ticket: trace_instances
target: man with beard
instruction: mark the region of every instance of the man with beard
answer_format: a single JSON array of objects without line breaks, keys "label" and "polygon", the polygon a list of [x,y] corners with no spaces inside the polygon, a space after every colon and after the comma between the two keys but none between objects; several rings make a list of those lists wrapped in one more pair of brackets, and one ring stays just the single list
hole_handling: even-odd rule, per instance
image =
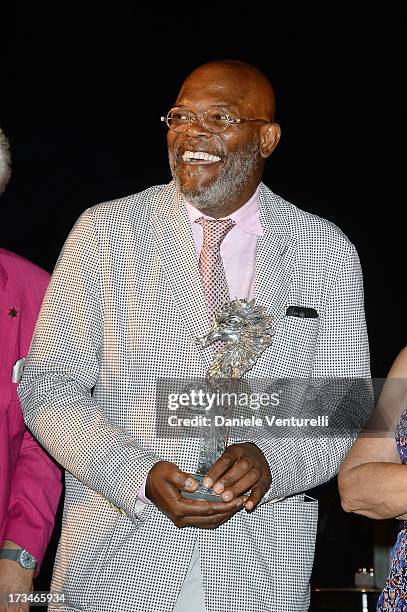
[{"label": "man with beard", "polygon": [[195,339],[207,333],[218,297],[253,298],[276,320],[274,340],[253,368],[252,375],[261,378],[342,376],[359,377],[370,375],[360,265],[354,247],[335,226],[284,201],[261,183],[264,164],[278,143],[281,131],[274,119],[274,94],[268,79],[254,67],[238,61],[216,61],[199,67],[185,80],[174,106],[167,114],[169,156],[173,182],[85,210],[69,236],[53,274],[20,389],[27,422],[46,448],[66,469],[65,515],[51,588],[67,592],[66,610],[111,610],[147,612],[295,611],[307,609],[317,518],[317,503],[303,492],[333,477],[352,440],[344,438],[278,438],[270,430],[254,440],[249,436],[233,441],[209,470],[203,484],[222,497],[222,501],[187,499],[182,495],[198,488],[194,474],[201,441],[196,437],[179,439],[157,436],[155,406],[157,379],[202,378],[211,360],[211,351],[198,349]]}]

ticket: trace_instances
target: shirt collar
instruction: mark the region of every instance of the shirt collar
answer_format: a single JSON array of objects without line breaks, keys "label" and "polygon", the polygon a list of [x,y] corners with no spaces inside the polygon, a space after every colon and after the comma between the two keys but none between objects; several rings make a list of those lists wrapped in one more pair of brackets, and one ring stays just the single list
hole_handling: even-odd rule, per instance
[{"label": "shirt collar", "polygon": [[[263,229],[260,222],[259,197],[260,184],[250,199],[242,206],[227,217],[235,221],[236,224],[245,232],[259,236],[263,235]],[[204,214],[185,200],[186,208],[191,225],[198,219],[202,217],[211,219],[212,217]]]}]

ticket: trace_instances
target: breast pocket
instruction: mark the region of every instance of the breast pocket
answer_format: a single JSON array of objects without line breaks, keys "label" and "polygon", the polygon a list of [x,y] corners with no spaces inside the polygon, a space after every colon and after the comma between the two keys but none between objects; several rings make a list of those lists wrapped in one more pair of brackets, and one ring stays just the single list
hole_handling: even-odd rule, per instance
[{"label": "breast pocket", "polygon": [[315,356],[319,327],[319,318],[305,318],[290,316],[286,316],[277,328],[273,344],[275,354],[279,367],[282,376],[307,376],[311,374]]}]

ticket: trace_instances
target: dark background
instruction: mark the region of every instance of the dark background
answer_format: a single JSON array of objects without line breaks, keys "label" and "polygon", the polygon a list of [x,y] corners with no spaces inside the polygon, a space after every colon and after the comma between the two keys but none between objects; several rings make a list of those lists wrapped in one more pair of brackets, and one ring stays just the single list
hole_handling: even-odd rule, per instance
[{"label": "dark background", "polygon": [[[170,107],[185,76],[199,64],[212,59],[231,58],[252,62],[271,78],[277,95],[277,118],[282,128],[282,140],[267,164],[264,180],[276,193],[303,208],[334,221],[357,246],[364,271],[367,315],[374,376],[382,377],[405,342],[404,205],[402,188],[405,111],[398,91],[403,72],[401,57],[402,16],[395,9],[380,3],[344,3],[324,5],[287,3],[279,5],[213,3],[151,6],[147,16],[135,7],[94,10],[58,4],[58,8],[18,7],[2,23],[0,123],[11,142],[14,169],[10,186],[1,199],[0,245],[24,256],[50,271],[70,229],[83,209],[98,202],[139,191],[152,184],[169,182],[164,126],[158,120]],[[320,489],[321,515],[314,580],[315,584],[351,584],[356,567],[372,563],[373,522],[341,512],[334,482]]]}]

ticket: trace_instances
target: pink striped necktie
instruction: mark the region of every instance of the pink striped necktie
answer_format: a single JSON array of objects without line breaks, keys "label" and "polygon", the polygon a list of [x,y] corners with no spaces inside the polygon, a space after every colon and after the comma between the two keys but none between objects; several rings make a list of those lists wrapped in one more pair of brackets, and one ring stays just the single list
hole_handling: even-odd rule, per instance
[{"label": "pink striped necktie", "polygon": [[228,232],[234,227],[235,223],[232,219],[224,219],[220,220],[201,217],[195,221],[203,226],[203,243],[199,259],[199,268],[203,287],[208,307],[209,314],[211,319],[229,299],[229,291],[220,251],[221,244]]}]

